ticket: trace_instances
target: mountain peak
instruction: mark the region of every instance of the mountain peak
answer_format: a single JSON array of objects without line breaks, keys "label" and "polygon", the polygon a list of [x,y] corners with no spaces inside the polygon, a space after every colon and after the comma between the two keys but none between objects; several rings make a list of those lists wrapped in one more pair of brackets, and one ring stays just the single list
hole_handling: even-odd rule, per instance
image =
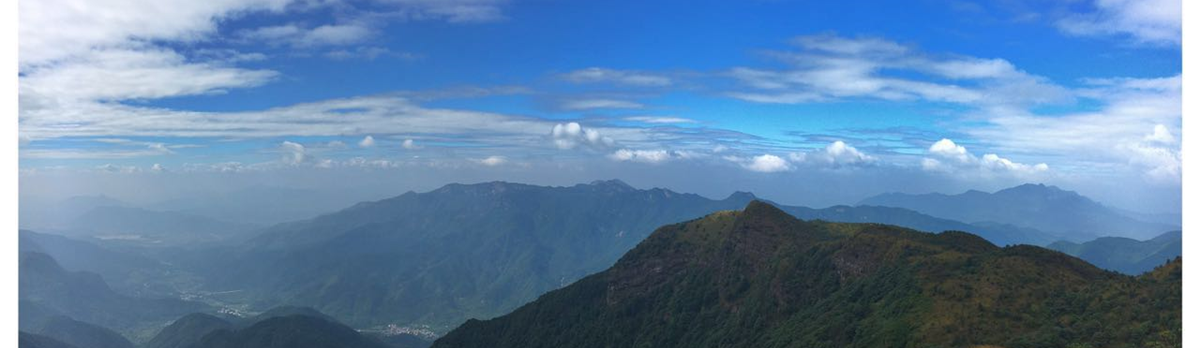
[{"label": "mountain peak", "polygon": [[608,180],[598,180],[592,181],[589,185],[593,186],[604,187],[609,187],[632,190],[634,188],[626,183],[618,179],[610,179]]},{"label": "mountain peak", "polygon": [[778,216],[778,214],[782,214],[786,215],[788,214],[775,206],[761,200],[756,199],[749,202],[743,210],[743,217],[755,217],[760,216],[764,217],[769,216]]},{"label": "mountain peak", "polygon": [[744,191],[735,191],[729,195],[726,199],[729,200],[740,200],[753,201],[758,199],[753,193]]},{"label": "mountain peak", "polygon": [[1005,192],[1039,193],[1075,193],[1072,191],[1067,191],[1052,185],[1046,185],[1042,183],[1027,183],[1024,184],[1005,189],[1000,190],[996,192],[997,194]]}]

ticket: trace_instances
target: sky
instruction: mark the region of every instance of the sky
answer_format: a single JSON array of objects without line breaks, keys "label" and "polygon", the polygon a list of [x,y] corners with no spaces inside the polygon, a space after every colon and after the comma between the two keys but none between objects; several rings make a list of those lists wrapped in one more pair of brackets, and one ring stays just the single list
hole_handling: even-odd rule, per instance
[{"label": "sky", "polygon": [[340,190],[371,199],[458,182],[502,180],[559,186],[614,177],[639,187],[664,187],[719,198],[739,189],[784,203],[817,206],[848,204],[882,192],[961,192],[971,188],[989,191],[1028,182],[1045,183],[1080,192],[1112,206],[1144,212],[1179,212],[1181,199],[1181,4],[1179,0],[969,1],[716,1],[272,0],[155,1],[151,0],[45,0],[19,2],[19,174],[22,199],[101,194],[142,202],[262,185]]}]

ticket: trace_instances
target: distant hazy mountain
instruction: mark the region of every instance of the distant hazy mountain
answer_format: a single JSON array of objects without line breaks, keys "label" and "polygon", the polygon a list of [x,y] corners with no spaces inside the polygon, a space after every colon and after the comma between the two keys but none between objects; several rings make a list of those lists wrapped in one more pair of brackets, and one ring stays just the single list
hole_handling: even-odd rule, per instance
[{"label": "distant hazy mountain", "polygon": [[227,221],[260,225],[267,225],[310,218],[317,215],[332,212],[365,200],[386,197],[377,192],[371,193],[336,191],[323,191],[264,186],[256,186],[229,192],[218,192],[162,201],[151,205],[157,209],[175,211]]},{"label": "distant hazy mountain", "polygon": [[1176,225],[1143,222],[1132,218],[1071,191],[1066,191],[1053,186],[1026,184],[992,193],[971,190],[958,195],[947,195],[938,193],[917,195],[897,193],[883,194],[863,200],[860,204],[906,208],[934,216],[971,223],[978,222],[992,222],[1032,228],[1058,234],[1071,241],[1082,241],[1104,236],[1120,236],[1143,239],[1152,237],[1167,231],[1180,228]]},{"label": "distant hazy mountain", "polygon": [[742,193],[720,201],[661,189],[637,190],[617,180],[567,187],[545,187],[498,182],[469,185],[452,184],[427,193],[409,193],[381,201],[361,203],[345,210],[308,220],[272,227],[250,242],[242,254],[212,269],[218,275],[229,273],[220,286],[230,289],[251,288],[264,305],[287,304],[309,305],[355,326],[429,324],[446,331],[470,317],[490,317],[504,313],[550,290],[607,267],[657,226],[743,205],[753,197]]},{"label": "distant hazy mountain", "polygon": [[225,222],[211,218],[170,211],[157,211],[131,207],[119,207],[108,206],[94,208],[75,218],[67,227],[67,231],[73,235],[83,235],[103,239],[139,244],[166,245],[191,245],[218,242],[247,232],[259,227],[251,224]]},{"label": "distant hazy mountain", "polygon": [[23,229],[57,229],[66,228],[67,224],[90,210],[100,207],[128,207],[132,204],[102,195],[97,196],[78,196],[56,201],[40,201],[28,199],[22,199],[20,203],[19,216],[19,226]]},{"label": "distant hazy mountain", "polygon": [[20,331],[19,334],[18,348],[76,348],[76,347],[58,340],[42,335],[30,333],[24,331]]},{"label": "distant hazy mountain", "polygon": [[35,325],[36,329],[32,332],[72,346],[83,348],[134,348],[133,343],[119,334],[106,328],[72,319],[65,316],[56,316],[42,319]]},{"label": "distant hazy mountain", "polygon": [[807,220],[816,219],[834,222],[875,223],[894,225],[934,233],[946,231],[964,231],[978,235],[997,245],[1009,245],[1020,244],[1043,245],[1057,240],[1058,236],[1054,234],[1029,228],[1024,228],[1006,224],[981,223],[971,224],[934,217],[903,208],[872,206],[837,206],[821,209],[787,206],[778,206],[783,210],[798,218]]},{"label": "distant hazy mountain", "polygon": [[195,312],[206,308],[202,304],[173,299],[147,299],[130,297],[113,292],[98,274],[86,272],[70,272],[65,270],[48,255],[35,252],[20,252],[18,277],[21,319],[24,325],[61,315],[90,323],[100,323],[111,329],[128,332],[137,330],[160,321],[164,322],[185,313]]},{"label": "distant hazy mountain", "polygon": [[1178,231],[1171,231],[1151,239],[1143,241],[1119,237],[1105,237],[1083,243],[1076,243],[1061,241],[1050,244],[1048,248],[1060,251],[1083,259],[1099,267],[1133,275],[1144,273],[1182,255],[1182,233]]},{"label": "distant hazy mountain", "polygon": [[82,271],[99,274],[111,286],[120,292],[135,295],[161,295],[166,293],[163,283],[171,276],[172,270],[160,261],[128,250],[113,250],[88,241],[74,239],[57,235],[40,233],[22,229],[19,233],[19,251],[24,252],[29,251],[42,253],[51,257],[66,270],[75,271]]},{"label": "distant hazy mountain", "polygon": [[660,228],[609,269],[549,293],[507,315],[489,320],[471,320],[435,342],[434,347],[534,348],[539,347],[1002,347],[1134,347],[1181,345],[1181,259],[1138,278],[1105,271],[1062,253],[1027,245],[999,248],[972,234],[954,232],[931,234],[886,225],[803,222],[766,203],[754,202],[740,212],[721,212],[699,219]]}]

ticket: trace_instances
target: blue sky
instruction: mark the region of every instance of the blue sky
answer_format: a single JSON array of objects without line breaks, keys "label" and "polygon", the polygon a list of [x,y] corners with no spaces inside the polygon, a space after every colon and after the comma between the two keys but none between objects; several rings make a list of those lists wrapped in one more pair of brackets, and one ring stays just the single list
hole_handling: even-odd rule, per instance
[{"label": "blue sky", "polygon": [[[80,9],[58,0],[20,3],[20,165],[24,181],[47,187],[57,180],[144,180],[147,176],[174,177],[160,182],[181,185],[199,175],[312,176],[311,187],[366,171],[382,179],[423,172],[422,188],[441,181],[503,179],[541,183],[563,183],[595,177],[615,177],[648,186],[676,186],[674,177],[706,171],[709,177],[678,188],[717,194],[734,190],[795,185],[798,179],[864,187],[842,195],[794,188],[771,198],[809,204],[849,203],[875,191],[952,191],[968,188],[994,189],[1022,182],[1046,182],[1081,191],[1119,206],[1178,212],[1180,196],[1181,53],[1179,1],[1025,1],[803,2],[393,0],[371,1],[225,0],[194,4],[130,0],[104,0]],[[127,194],[84,187],[79,193]],[[23,194],[46,190],[22,183]]]}]

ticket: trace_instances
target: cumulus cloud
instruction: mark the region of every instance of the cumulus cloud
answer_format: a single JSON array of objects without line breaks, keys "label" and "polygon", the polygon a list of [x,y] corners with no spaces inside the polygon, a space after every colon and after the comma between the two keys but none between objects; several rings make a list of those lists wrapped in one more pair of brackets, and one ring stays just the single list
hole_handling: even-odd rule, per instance
[{"label": "cumulus cloud", "polygon": [[493,155],[482,159],[477,160],[477,162],[483,165],[488,166],[498,166],[507,163],[508,161],[506,157]]},{"label": "cumulus cloud", "polygon": [[577,83],[610,83],[633,86],[667,86],[672,84],[671,78],[659,75],[641,72],[614,70],[594,67],[569,72],[561,76],[565,80]]},{"label": "cumulus cloud", "polygon": [[788,158],[793,162],[823,166],[838,167],[863,165],[875,162],[875,158],[864,153],[840,140],[837,140],[819,150],[808,152],[800,152],[789,154]]},{"label": "cumulus cloud", "polygon": [[[964,130],[969,136],[992,145],[998,151],[1021,153],[1031,156],[1053,156],[1079,171],[1109,172],[1114,169],[1139,171],[1154,183],[1178,182],[1178,180],[1161,180],[1169,175],[1179,149],[1176,134],[1182,119],[1182,77],[1177,75],[1163,78],[1113,78],[1084,80],[1086,87],[1078,90],[1078,94],[1097,103],[1100,107],[1091,111],[1045,116],[1022,110],[1007,109],[989,110],[978,115],[987,122],[982,125],[974,125]],[[1125,168],[1114,167],[1113,164],[1133,164]]]},{"label": "cumulus cloud", "polygon": [[614,152],[608,156],[611,159],[617,161],[625,161],[647,163],[655,164],[664,162],[669,160],[672,158],[672,154],[665,150],[641,150],[621,149]]},{"label": "cumulus cloud", "polygon": [[557,148],[566,150],[581,147],[600,150],[610,148],[615,145],[615,141],[611,138],[601,135],[599,131],[592,129],[585,129],[579,123],[573,122],[556,124],[551,131],[551,138],[554,144]]},{"label": "cumulus cloud", "polygon": [[279,149],[282,155],[281,162],[290,165],[298,165],[304,163],[307,158],[306,150],[304,146],[298,143],[287,141],[285,141],[280,144]]},{"label": "cumulus cloud", "polygon": [[1128,156],[1129,163],[1141,169],[1145,178],[1152,182],[1158,183],[1179,184],[1182,180],[1181,172],[1182,166],[1182,158],[1180,149],[1174,145],[1176,141],[1174,136],[1166,126],[1160,124],[1155,126],[1152,132],[1146,135],[1143,141],[1118,144],[1117,149]]},{"label": "cumulus cloud", "polygon": [[1140,43],[1168,45],[1181,45],[1182,9],[1182,0],[1096,0],[1091,3],[1095,8],[1094,12],[1072,15],[1057,21],[1058,27],[1065,33],[1083,36],[1126,36]]},{"label": "cumulus cloud", "polygon": [[1153,132],[1144,137],[1144,140],[1150,142],[1154,143],[1167,144],[1172,144],[1176,142],[1176,138],[1174,136],[1170,131],[1167,126],[1160,124],[1156,124],[1154,127]]},{"label": "cumulus cloud", "polygon": [[737,163],[745,169],[756,172],[769,173],[788,171],[793,169],[792,165],[785,159],[775,155],[769,154],[765,154],[746,158],[734,156],[726,156],[724,159]]},{"label": "cumulus cloud", "polygon": [[415,149],[419,149],[423,147],[421,146],[416,144],[413,139],[406,139],[402,142],[401,146],[402,148],[411,150]]},{"label": "cumulus cloud", "polygon": [[1030,174],[1048,171],[1049,166],[1044,163],[1029,165],[1015,162],[992,153],[985,154],[982,158],[972,154],[964,147],[948,139],[943,138],[930,146],[928,150],[928,157],[922,159],[922,168],[926,170],[959,173],[965,172],[991,174]]},{"label": "cumulus cloud", "polygon": [[365,137],[358,143],[359,147],[366,148],[370,148],[376,146],[376,142],[372,135],[368,135]]}]

